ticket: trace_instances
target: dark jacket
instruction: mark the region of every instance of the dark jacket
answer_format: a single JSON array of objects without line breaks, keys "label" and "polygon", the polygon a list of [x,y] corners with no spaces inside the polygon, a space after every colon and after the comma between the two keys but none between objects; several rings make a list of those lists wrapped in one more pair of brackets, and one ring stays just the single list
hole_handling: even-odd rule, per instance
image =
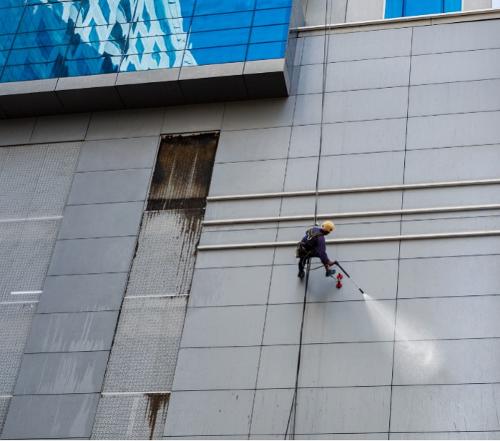
[{"label": "dark jacket", "polygon": [[326,252],[325,233],[321,227],[317,227],[315,226],[306,231],[305,235],[301,241],[301,243],[305,249],[308,253],[309,257],[319,257],[324,265],[328,264],[330,260]]}]

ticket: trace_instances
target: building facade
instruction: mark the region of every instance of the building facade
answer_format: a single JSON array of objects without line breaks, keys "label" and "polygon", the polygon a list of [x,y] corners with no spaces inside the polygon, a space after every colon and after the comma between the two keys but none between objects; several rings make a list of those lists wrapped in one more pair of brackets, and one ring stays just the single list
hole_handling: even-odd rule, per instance
[{"label": "building facade", "polygon": [[[422,2],[378,0],[84,0],[78,1],[8,0],[0,8],[0,439],[291,439],[494,439],[500,437],[500,321],[500,14],[492,0]],[[330,218],[338,225],[327,246],[331,258],[339,260],[356,283],[344,277],[342,290],[313,263],[304,282],[298,280],[294,246],[309,225]]]}]

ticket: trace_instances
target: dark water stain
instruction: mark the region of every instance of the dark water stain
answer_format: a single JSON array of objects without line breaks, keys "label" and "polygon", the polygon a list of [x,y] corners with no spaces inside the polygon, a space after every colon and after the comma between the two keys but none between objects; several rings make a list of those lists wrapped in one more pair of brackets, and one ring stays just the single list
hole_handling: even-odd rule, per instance
[{"label": "dark water stain", "polygon": [[189,209],[204,208],[209,189],[217,145],[220,133],[206,133],[194,135],[169,135],[162,138],[151,186],[148,202],[147,210]]},{"label": "dark water stain", "polygon": [[146,414],[150,430],[150,434],[149,439],[152,440],[153,438],[158,416],[160,409],[163,409],[164,413],[169,400],[170,394],[159,394],[147,393],[145,395],[148,401],[146,410]]}]

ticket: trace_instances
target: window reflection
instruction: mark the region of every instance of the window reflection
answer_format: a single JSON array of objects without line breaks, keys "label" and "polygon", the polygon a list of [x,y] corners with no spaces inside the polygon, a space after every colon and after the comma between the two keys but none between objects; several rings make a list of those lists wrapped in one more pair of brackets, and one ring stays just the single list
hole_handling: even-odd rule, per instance
[{"label": "window reflection", "polygon": [[117,72],[121,72],[276,58],[284,57],[288,35],[292,0],[47,0],[0,0],[0,81],[16,81]]}]

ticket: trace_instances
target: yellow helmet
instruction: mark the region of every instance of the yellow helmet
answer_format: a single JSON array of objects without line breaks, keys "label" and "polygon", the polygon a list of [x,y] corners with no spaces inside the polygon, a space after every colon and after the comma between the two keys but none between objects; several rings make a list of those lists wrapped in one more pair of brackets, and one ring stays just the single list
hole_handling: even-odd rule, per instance
[{"label": "yellow helmet", "polygon": [[335,230],[336,227],[332,221],[329,220],[322,223],[321,228],[329,233]]}]

